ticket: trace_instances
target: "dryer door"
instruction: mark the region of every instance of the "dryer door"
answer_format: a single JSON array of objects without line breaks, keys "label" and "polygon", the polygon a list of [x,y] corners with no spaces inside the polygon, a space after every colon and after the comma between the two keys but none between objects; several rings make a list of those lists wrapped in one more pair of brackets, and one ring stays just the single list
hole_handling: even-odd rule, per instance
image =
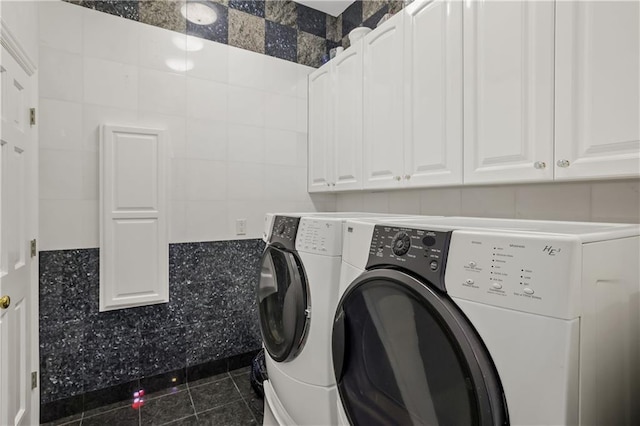
[{"label": "dryer door", "polygon": [[286,361],[294,358],[303,347],[309,323],[309,304],[307,283],[300,259],[295,253],[268,245],[263,255],[260,276],[257,291],[257,299],[259,310],[261,332],[265,348],[275,361]]},{"label": "dryer door", "polygon": [[500,381],[490,356],[473,327],[446,294],[434,290],[424,283],[398,270],[380,269],[363,273],[347,290],[339,303],[334,323],[332,347],[335,373],[342,405],[351,423],[356,425],[393,424],[457,425],[493,425],[508,424],[507,410]]}]

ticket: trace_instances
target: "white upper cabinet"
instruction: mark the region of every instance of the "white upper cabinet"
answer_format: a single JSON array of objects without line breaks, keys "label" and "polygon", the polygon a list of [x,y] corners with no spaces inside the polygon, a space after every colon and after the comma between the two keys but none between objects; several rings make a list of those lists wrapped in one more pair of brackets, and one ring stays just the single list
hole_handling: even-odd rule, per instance
[{"label": "white upper cabinet", "polygon": [[553,179],[554,59],[554,3],[545,1],[483,2],[464,2],[463,21],[464,35],[464,183],[516,182],[549,180]]},{"label": "white upper cabinet", "polygon": [[333,158],[334,166],[333,179],[331,183],[338,190],[358,189],[362,188],[362,149],[363,83],[362,42],[359,42],[335,58],[332,62],[334,78],[333,112],[334,152]]},{"label": "white upper cabinet", "polygon": [[332,90],[330,64],[326,64],[309,75],[308,136],[308,192],[321,192],[331,190],[332,160],[332,127],[331,94]]},{"label": "white upper cabinet", "polygon": [[360,41],[309,76],[309,124],[308,135],[309,147],[308,174],[309,178],[308,185],[309,192],[322,192],[338,190],[362,189],[362,117],[363,89],[362,85],[363,73],[362,55],[363,45]]},{"label": "white upper cabinet", "polygon": [[404,13],[398,13],[382,25],[364,37],[364,94],[363,112],[364,126],[363,130],[364,138],[364,188],[378,188],[397,187],[404,174],[404,130],[403,107],[404,74],[403,70],[404,34],[403,25]]},{"label": "white upper cabinet", "polygon": [[406,9],[405,38],[405,111],[404,178],[407,186],[426,186],[462,183],[462,5],[460,1],[425,0],[412,2]]},{"label": "white upper cabinet", "polygon": [[638,176],[640,170],[640,1],[605,2],[589,1],[556,2],[556,140],[555,151],[556,167],[555,176],[559,179],[598,178]]}]

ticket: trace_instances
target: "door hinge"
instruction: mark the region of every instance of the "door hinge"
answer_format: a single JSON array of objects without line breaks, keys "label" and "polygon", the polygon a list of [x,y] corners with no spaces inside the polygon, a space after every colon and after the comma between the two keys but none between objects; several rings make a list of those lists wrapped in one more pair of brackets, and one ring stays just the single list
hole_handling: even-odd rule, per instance
[{"label": "door hinge", "polygon": [[35,257],[37,254],[37,243],[36,239],[34,239],[30,241],[30,252],[31,258]]},{"label": "door hinge", "polygon": [[31,373],[31,389],[33,389],[37,388],[38,384],[38,375],[35,371]]},{"label": "door hinge", "polygon": [[30,108],[30,115],[29,113],[30,121],[30,125],[33,126],[36,124],[36,109],[34,108]]}]

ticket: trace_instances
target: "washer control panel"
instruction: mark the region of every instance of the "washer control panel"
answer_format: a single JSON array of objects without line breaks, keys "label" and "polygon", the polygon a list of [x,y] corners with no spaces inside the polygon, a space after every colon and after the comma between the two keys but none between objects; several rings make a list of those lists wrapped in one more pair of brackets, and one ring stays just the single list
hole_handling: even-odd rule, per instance
[{"label": "washer control panel", "polygon": [[460,230],[454,231],[452,235],[445,279],[448,293],[452,296],[511,309],[568,319],[574,318],[579,307],[579,298],[580,277],[579,265],[580,243],[570,237],[529,234],[491,233],[484,231],[472,231]]},{"label": "washer control panel", "polygon": [[424,278],[441,290],[446,291],[445,284],[443,278],[451,232],[435,231],[394,226],[375,225],[371,241],[368,261],[366,267],[368,269],[378,266],[395,266],[414,273]]},{"label": "washer control panel", "polygon": [[342,220],[338,219],[318,218],[311,218],[305,217],[300,220],[298,234],[296,240],[296,249],[300,252],[305,252],[329,256],[342,256]]},{"label": "washer control panel", "polygon": [[271,235],[269,239],[269,243],[281,246],[290,250],[294,250],[296,237],[300,220],[300,217],[282,216],[275,216],[272,229]]}]

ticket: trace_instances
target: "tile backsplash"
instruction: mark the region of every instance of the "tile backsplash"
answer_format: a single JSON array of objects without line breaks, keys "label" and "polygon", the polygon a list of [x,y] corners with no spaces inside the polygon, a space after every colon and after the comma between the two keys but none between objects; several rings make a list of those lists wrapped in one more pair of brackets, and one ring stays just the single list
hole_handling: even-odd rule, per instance
[{"label": "tile backsplash", "polygon": [[172,244],[169,249],[170,279],[170,303],[99,313],[99,249],[83,249],[40,252],[40,315],[41,403],[45,404],[136,380],[235,356],[260,349],[261,342],[255,297],[255,291],[260,255],[265,246],[262,240],[236,240],[198,243]]},{"label": "tile backsplash", "polygon": [[364,211],[438,215],[472,216],[548,220],[617,222],[640,223],[640,179],[626,179],[622,180],[582,182],[558,182],[534,184],[478,186],[388,191],[347,193],[337,194],[336,211]]}]

